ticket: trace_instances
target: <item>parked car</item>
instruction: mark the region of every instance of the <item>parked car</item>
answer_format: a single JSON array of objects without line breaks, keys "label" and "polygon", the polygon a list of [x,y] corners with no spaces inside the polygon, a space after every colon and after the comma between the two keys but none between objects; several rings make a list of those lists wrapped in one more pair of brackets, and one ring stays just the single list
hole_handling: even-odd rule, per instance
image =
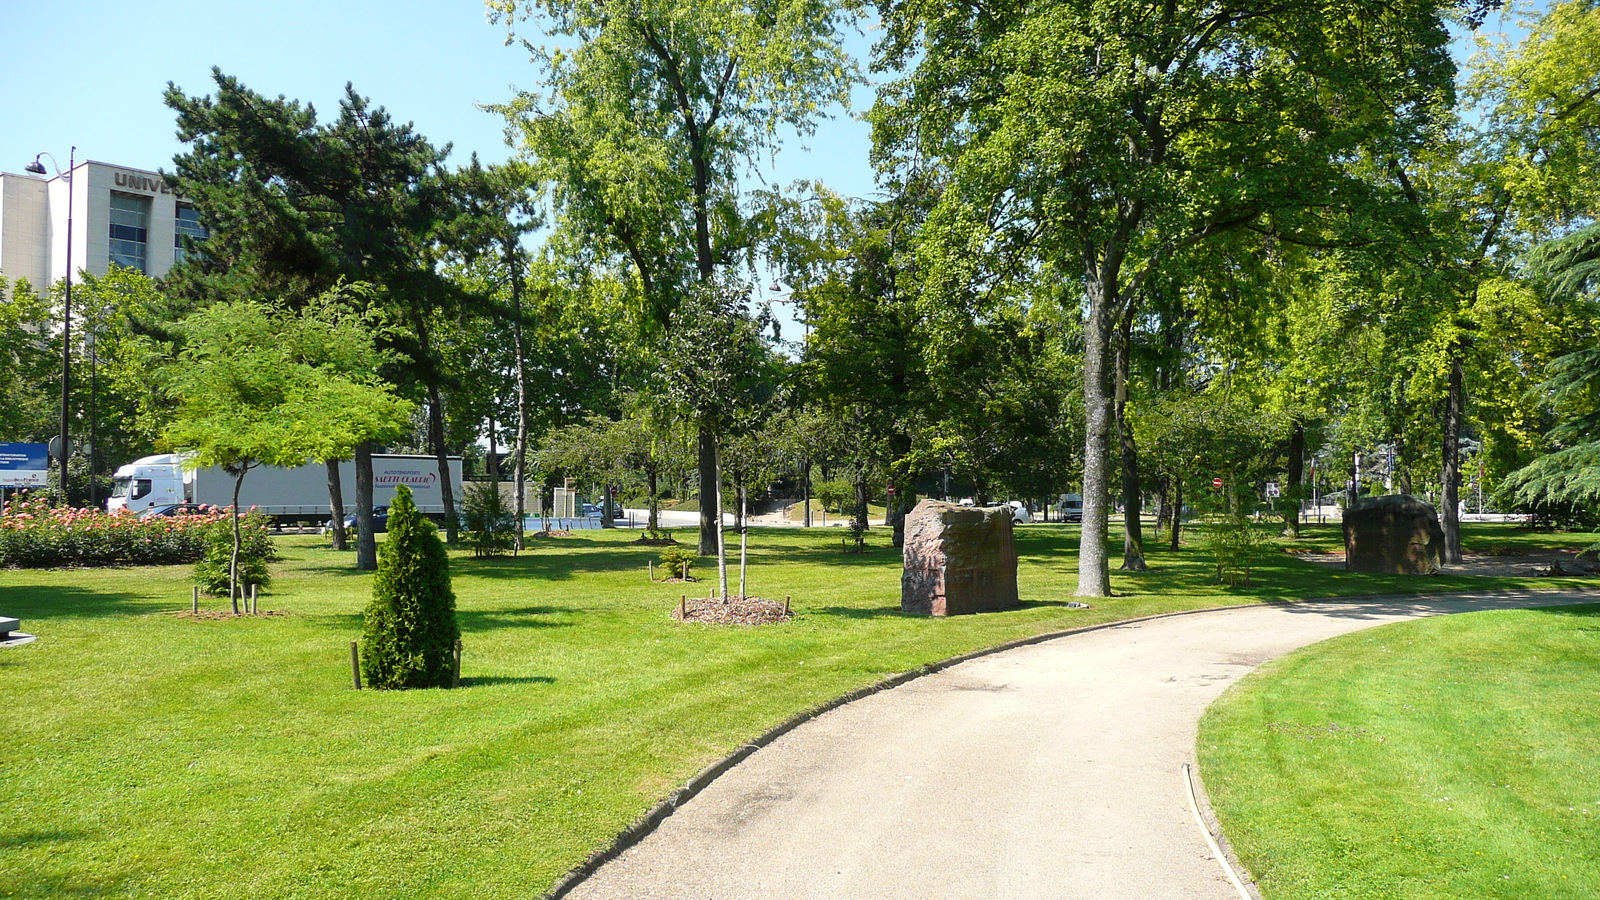
[{"label": "parked car", "polygon": [[1021,501],[1009,501],[1006,505],[1010,507],[1012,511],[1012,517],[1014,524],[1025,524],[1032,521],[1032,516],[1030,512]]},{"label": "parked car", "polygon": [[170,503],[151,507],[139,513],[139,518],[146,518],[179,516],[199,514],[204,511],[199,504],[189,503]]},{"label": "parked car", "polygon": [[[386,533],[390,509],[386,506],[376,506],[373,510],[372,520],[374,533]],[[344,526],[348,533],[357,528],[357,517],[354,513],[345,517]],[[332,532],[334,521],[329,520],[325,525],[325,530]]]}]

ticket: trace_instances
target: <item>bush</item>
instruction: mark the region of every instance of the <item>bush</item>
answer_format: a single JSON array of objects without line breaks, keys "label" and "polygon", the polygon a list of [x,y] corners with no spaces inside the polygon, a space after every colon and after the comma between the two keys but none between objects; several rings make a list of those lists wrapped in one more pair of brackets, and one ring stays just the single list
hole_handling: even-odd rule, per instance
[{"label": "bush", "polygon": [[0,566],[20,568],[92,567],[135,565],[165,565],[194,563],[203,556],[210,527],[223,517],[220,510],[194,515],[142,519],[132,513],[107,513],[99,510],[52,506],[44,501],[23,499],[7,503],[0,521]]},{"label": "bush", "polygon": [[1251,585],[1251,572],[1261,561],[1270,543],[1269,538],[1243,513],[1228,514],[1224,513],[1208,517],[1204,531],[1204,545],[1213,555],[1218,583],[1234,587]]},{"label": "bush", "polygon": [[494,482],[473,482],[465,486],[463,505],[465,525],[465,541],[477,557],[498,556],[511,550],[515,544],[514,537],[518,526],[514,510],[508,508],[498,484]]},{"label": "bush", "polygon": [[697,558],[697,554],[692,550],[682,546],[675,545],[665,548],[660,555],[660,560],[669,577],[680,577],[685,575]]},{"label": "bush", "polygon": [[[239,583],[241,595],[248,595],[249,585],[264,587],[271,582],[267,562],[276,557],[276,549],[269,535],[269,523],[265,515],[252,511],[241,518],[240,525]],[[206,527],[203,554],[194,566],[194,576],[202,591],[211,596],[225,596],[229,588],[229,572],[233,546],[233,531],[231,517],[227,516]]]},{"label": "bush", "polygon": [[387,539],[380,548],[379,565],[373,584],[373,596],[365,612],[360,656],[362,673],[370,686],[380,689],[448,687],[453,683],[453,648],[460,635],[447,553],[434,525],[417,512],[409,487],[400,485],[391,506]]}]

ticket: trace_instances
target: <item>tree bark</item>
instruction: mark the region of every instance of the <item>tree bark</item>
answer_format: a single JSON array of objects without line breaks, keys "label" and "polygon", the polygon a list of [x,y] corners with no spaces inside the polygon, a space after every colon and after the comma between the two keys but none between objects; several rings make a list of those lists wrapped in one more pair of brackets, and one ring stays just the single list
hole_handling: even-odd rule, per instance
[{"label": "tree bark", "polygon": [[517,408],[517,425],[515,455],[513,470],[517,525],[515,530],[514,549],[520,552],[524,547],[524,524],[526,520],[526,504],[525,473],[528,433],[528,407],[527,400],[526,353],[522,323],[523,314],[522,301],[523,278],[516,242],[509,239],[506,244],[506,263],[511,272],[511,292],[513,308],[512,328],[514,341]]},{"label": "tree bark", "polygon": [[441,498],[444,510],[446,542],[451,545],[458,543],[458,527],[449,460],[445,439],[443,398],[438,383],[430,383],[428,387],[429,409],[428,416],[430,439],[439,469]]},{"label": "tree bark", "polygon": [[720,492],[720,470],[716,435],[707,426],[701,425],[698,436],[698,468],[700,484],[700,532],[697,552],[703,556],[713,556],[719,554],[721,525]]},{"label": "tree bark", "polygon": [[858,472],[855,481],[855,489],[856,509],[854,519],[859,527],[860,531],[865,532],[869,527],[868,504],[868,487],[864,475]]},{"label": "tree bark", "polygon": [[327,470],[327,480],[332,518],[332,548],[337,551],[347,550],[347,540],[344,522],[345,518],[339,460],[329,460],[325,463]]},{"label": "tree bark", "polygon": [[373,571],[377,569],[377,551],[372,517],[373,511],[373,479],[372,446],[370,442],[364,442],[357,447],[354,460],[355,478],[355,501],[357,526],[356,555],[356,569],[363,571]]},{"label": "tree bark", "polygon": [[804,527],[809,528],[813,526],[811,504],[811,478],[812,462],[809,456],[804,457],[801,464],[802,478],[802,495],[804,522]]},{"label": "tree bark", "polygon": [[240,615],[239,600],[239,563],[242,540],[240,521],[239,499],[243,481],[249,469],[248,465],[241,465],[235,475],[231,511],[233,542],[231,550],[228,581],[230,601],[233,615]]},{"label": "tree bark", "polygon": [[1112,337],[1112,298],[1107,294],[1115,290],[1092,264],[1086,280],[1089,307],[1084,324],[1084,359],[1085,443],[1083,497],[1083,519],[1080,544],[1077,596],[1106,597],[1111,595],[1106,541],[1108,533],[1108,504],[1110,477],[1110,443],[1113,413],[1113,394],[1107,357]]},{"label": "tree bark", "polygon": [[1445,540],[1444,556],[1447,563],[1458,563],[1462,561],[1459,512],[1459,488],[1461,479],[1459,445],[1464,411],[1464,377],[1459,351],[1451,354],[1443,438],[1441,477],[1441,522]]},{"label": "tree bark", "polygon": [[653,539],[658,536],[659,524],[659,503],[658,472],[652,465],[646,470],[648,497],[649,496],[647,536]]},{"label": "tree bark", "polygon": [[1170,536],[1170,550],[1175,551],[1179,550],[1180,544],[1181,521],[1183,498],[1182,484],[1180,479],[1172,478],[1171,501]]},{"label": "tree bark", "polygon": [[1114,360],[1114,411],[1119,440],[1121,471],[1121,483],[1124,511],[1124,558],[1120,569],[1126,571],[1147,571],[1148,567],[1142,548],[1142,486],[1138,471],[1137,449],[1130,425],[1126,419],[1126,409],[1129,387],[1132,310],[1131,306],[1121,318],[1118,330]]},{"label": "tree bark", "polygon": [[1287,454],[1287,468],[1285,489],[1280,497],[1284,522],[1283,535],[1296,539],[1300,538],[1300,505],[1304,475],[1305,429],[1303,421],[1296,417],[1292,424]]}]

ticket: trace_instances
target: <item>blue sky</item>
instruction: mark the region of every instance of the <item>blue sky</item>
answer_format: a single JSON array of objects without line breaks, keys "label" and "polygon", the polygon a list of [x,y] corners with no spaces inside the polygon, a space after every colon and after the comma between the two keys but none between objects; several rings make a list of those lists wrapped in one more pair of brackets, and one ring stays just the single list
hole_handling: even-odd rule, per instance
[{"label": "blue sky", "polygon": [[[521,46],[505,46],[505,27],[488,23],[481,0],[281,0],[268,4],[191,0],[153,0],[136,4],[91,0],[0,0],[10,31],[0,67],[0,171],[19,172],[42,150],[51,153],[65,170],[70,146],[77,145],[78,158],[148,169],[170,169],[172,157],[182,149],[175,135],[173,115],[160,99],[169,80],[191,95],[212,93],[211,68],[215,65],[260,93],[311,102],[323,118],[334,113],[346,82],[439,145],[453,143],[452,164],[463,164],[474,151],[491,163],[508,158],[501,119],[473,105],[509,99],[515,87],[535,90],[534,73]],[[819,179],[841,193],[860,196],[873,191],[867,127],[837,109],[804,151],[792,140],[763,178],[784,183],[800,178]],[[863,55],[869,46],[865,39],[852,42]],[[862,90],[859,103],[870,103],[870,92]]]}]

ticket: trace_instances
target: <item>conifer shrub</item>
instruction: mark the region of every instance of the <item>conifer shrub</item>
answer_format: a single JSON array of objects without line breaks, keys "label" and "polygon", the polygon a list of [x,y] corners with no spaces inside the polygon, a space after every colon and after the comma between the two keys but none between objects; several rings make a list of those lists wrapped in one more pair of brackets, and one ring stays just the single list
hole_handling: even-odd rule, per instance
[{"label": "conifer shrub", "polygon": [[365,612],[360,658],[363,677],[372,688],[385,689],[448,687],[452,684],[453,647],[459,636],[447,553],[434,525],[417,512],[409,487],[399,486],[390,509],[387,538],[380,548],[379,562],[373,585],[373,596]]}]

